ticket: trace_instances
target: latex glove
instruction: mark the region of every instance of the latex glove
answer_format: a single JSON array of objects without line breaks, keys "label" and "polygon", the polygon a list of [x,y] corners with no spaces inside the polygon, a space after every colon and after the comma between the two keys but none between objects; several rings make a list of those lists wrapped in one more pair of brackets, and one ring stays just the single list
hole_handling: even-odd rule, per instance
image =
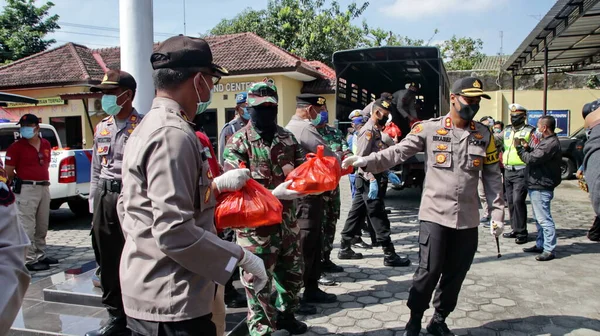
[{"label": "latex glove", "polygon": [[253,275],[252,285],[256,293],[260,292],[264,288],[267,283],[268,279],[263,260],[257,256],[246,249],[242,248],[244,255],[242,259],[239,263],[239,266],[245,271]]},{"label": "latex glove", "polygon": [[273,190],[272,189],[272,194],[277,198],[281,200],[292,200],[303,197],[304,195],[294,190],[291,190],[287,188],[294,182],[291,180],[290,181],[284,182],[279,185]]},{"label": "latex glove", "polygon": [[231,192],[236,191],[242,188],[251,177],[249,169],[243,168],[241,169],[236,169],[228,171],[221,175],[217,177],[215,177],[213,181],[215,184],[219,193],[226,192]]},{"label": "latex glove", "polygon": [[366,160],[362,157],[358,156],[351,156],[343,160],[342,164],[342,168],[346,170],[349,166],[360,167],[365,167],[367,164]]},{"label": "latex glove", "polygon": [[395,173],[391,172],[389,172],[388,175],[388,179],[391,183],[395,185],[399,185],[401,184],[401,180],[400,179]]},{"label": "latex glove", "polygon": [[5,191],[9,191],[9,188],[5,182],[0,182],[0,189],[4,189]]},{"label": "latex glove", "polygon": [[503,231],[504,223],[502,222],[491,220],[490,225],[490,232],[493,236],[498,237],[499,237],[502,235]]},{"label": "latex glove", "polygon": [[369,189],[368,198],[372,200],[377,198],[378,194],[378,184],[376,180],[374,180],[370,182]]}]

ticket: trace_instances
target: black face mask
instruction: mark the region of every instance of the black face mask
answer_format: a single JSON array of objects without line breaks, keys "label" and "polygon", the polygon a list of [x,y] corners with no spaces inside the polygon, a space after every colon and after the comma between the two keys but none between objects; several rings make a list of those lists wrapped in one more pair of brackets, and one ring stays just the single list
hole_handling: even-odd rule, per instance
[{"label": "black face mask", "polygon": [[377,120],[377,124],[380,126],[385,126],[387,122],[388,119],[387,118],[384,118]]},{"label": "black face mask", "polygon": [[248,107],[248,110],[252,124],[261,137],[262,137],[269,141],[271,141],[277,128],[277,106],[258,106],[254,107]]},{"label": "black face mask", "polygon": [[525,123],[525,116],[524,114],[520,114],[514,115],[511,114],[510,118],[511,120],[511,124],[514,126],[519,126]]},{"label": "black face mask", "polygon": [[[461,108],[458,111],[460,118],[464,120],[469,122],[473,120],[474,117],[478,111],[481,105],[477,104],[464,104],[457,98],[456,100]],[[455,108],[456,110],[456,105]]]}]

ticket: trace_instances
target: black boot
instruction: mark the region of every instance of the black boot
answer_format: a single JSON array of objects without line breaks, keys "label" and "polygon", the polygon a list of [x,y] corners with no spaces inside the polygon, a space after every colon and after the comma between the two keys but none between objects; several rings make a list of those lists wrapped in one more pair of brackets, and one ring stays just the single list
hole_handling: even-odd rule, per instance
[{"label": "black boot", "polygon": [[332,303],[337,301],[337,296],[334,294],[330,294],[323,291],[317,287],[317,288],[306,289],[303,296],[303,300],[308,303]]},{"label": "black boot", "polygon": [[405,328],[405,333],[402,335],[407,336],[419,336],[421,329],[421,321],[423,317],[423,313],[416,313],[412,311],[411,312],[410,318]]},{"label": "black boot", "polygon": [[295,335],[304,334],[308,329],[306,324],[296,319],[293,313],[285,312],[287,313],[279,313],[277,319],[276,326],[278,330],[287,330],[290,334]]},{"label": "black boot", "polygon": [[320,279],[319,277],[318,283],[319,285],[328,286],[333,286],[337,285],[336,281],[332,278],[328,276],[327,275],[326,273],[322,273]]},{"label": "black boot", "polygon": [[341,245],[340,250],[338,253],[338,258],[342,260],[362,259],[363,257],[362,253],[357,253],[352,250],[351,246],[351,242],[343,239],[341,241]]},{"label": "black boot", "polygon": [[323,272],[332,273],[339,273],[344,271],[343,267],[337,265],[331,261],[329,255],[326,255],[323,259],[321,266]]},{"label": "black boot", "polygon": [[104,326],[97,330],[91,331],[86,333],[85,336],[131,336],[131,331],[127,327],[126,318],[124,314],[119,314],[109,311],[109,320]]},{"label": "black boot", "polygon": [[394,246],[390,241],[386,243],[382,243],[383,247],[384,257],[384,266],[395,267],[403,267],[410,266],[411,262],[408,258],[401,257],[396,254]]},{"label": "black boot", "polygon": [[298,309],[297,314],[304,315],[313,315],[317,313],[317,311],[316,306],[312,305],[308,303],[302,299],[301,301],[300,299],[300,305]]},{"label": "black boot", "polygon": [[372,246],[362,240],[362,238],[358,236],[356,236],[352,241],[352,246],[358,248],[368,249],[372,249]]},{"label": "black boot", "polygon": [[427,327],[427,332],[435,336],[456,336],[453,332],[452,333],[445,322],[445,316],[440,313],[436,311],[433,316]]}]

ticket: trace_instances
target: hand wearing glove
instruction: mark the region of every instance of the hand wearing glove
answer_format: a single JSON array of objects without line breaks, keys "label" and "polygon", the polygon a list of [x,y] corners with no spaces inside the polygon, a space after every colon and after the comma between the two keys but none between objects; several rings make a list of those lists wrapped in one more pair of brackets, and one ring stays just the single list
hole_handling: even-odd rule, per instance
[{"label": "hand wearing glove", "polygon": [[349,166],[360,167],[365,167],[367,164],[366,160],[362,157],[358,156],[351,156],[343,160],[342,164],[342,168],[346,170]]},{"label": "hand wearing glove", "polygon": [[268,279],[263,260],[257,256],[246,249],[242,248],[244,254],[238,265],[245,271],[253,275],[252,284],[256,294],[264,288],[267,283]]},{"label": "hand wearing glove", "polygon": [[219,176],[214,178],[213,183],[215,184],[216,188],[219,193],[226,192],[231,192],[236,191],[242,188],[251,177],[249,169],[243,168],[245,169],[236,169],[228,171],[223,174]]},{"label": "hand wearing glove", "polygon": [[391,172],[388,173],[388,178],[389,182],[390,182],[395,185],[399,185],[401,184],[401,180],[400,179],[395,173]]},{"label": "hand wearing glove", "polygon": [[502,235],[503,231],[504,223],[502,222],[491,220],[490,225],[490,232],[493,236],[498,237],[501,235]]},{"label": "hand wearing glove", "polygon": [[376,180],[372,180],[370,183],[369,188],[368,198],[372,200],[377,198],[378,194],[378,184]]},{"label": "hand wearing glove", "polygon": [[294,190],[289,190],[288,187],[292,184],[293,180],[289,180],[291,181],[284,182],[279,185],[273,190],[272,189],[272,194],[277,198],[281,200],[292,200],[303,197],[304,195]]}]

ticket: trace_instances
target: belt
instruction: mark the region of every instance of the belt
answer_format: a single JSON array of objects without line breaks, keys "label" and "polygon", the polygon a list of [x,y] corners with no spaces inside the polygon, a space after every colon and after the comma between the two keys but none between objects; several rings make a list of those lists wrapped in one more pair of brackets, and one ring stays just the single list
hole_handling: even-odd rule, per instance
[{"label": "belt", "polygon": [[526,168],[526,166],[524,165],[516,166],[510,165],[506,165],[504,170],[515,171],[521,170]]},{"label": "belt", "polygon": [[116,192],[114,193],[119,193],[121,192],[122,182],[119,180],[107,180],[101,179],[100,181],[101,185],[105,191]]},{"label": "belt", "polygon": [[21,183],[25,185],[30,185],[49,186],[50,184],[50,182],[48,181],[22,181]]}]

